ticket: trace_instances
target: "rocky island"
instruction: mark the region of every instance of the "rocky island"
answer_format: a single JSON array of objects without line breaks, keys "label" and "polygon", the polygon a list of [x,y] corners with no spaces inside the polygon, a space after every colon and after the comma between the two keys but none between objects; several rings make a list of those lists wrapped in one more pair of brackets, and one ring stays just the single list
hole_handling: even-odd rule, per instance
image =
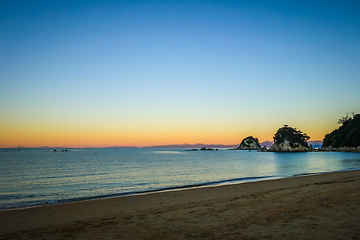
[{"label": "rocky island", "polygon": [[254,136],[249,136],[245,138],[244,138],[240,144],[239,147],[236,148],[236,150],[260,150],[261,148],[260,144],[258,139],[253,137]]},{"label": "rocky island", "polygon": [[274,137],[274,143],[268,150],[268,151],[275,152],[306,152],[311,150],[312,148],[308,146],[307,140],[311,139],[310,138],[306,133],[303,133],[295,128],[290,127],[287,125],[285,125],[281,128],[279,128]]}]

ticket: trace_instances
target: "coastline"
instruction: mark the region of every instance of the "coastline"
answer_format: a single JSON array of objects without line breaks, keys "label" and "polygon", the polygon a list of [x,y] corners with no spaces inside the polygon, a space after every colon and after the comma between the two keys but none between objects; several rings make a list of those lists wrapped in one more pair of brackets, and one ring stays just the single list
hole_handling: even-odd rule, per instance
[{"label": "coastline", "polygon": [[[40,151],[23,151],[12,154],[0,154],[4,169],[2,176],[0,210],[13,209],[59,204],[88,200],[140,194],[161,191],[216,185],[231,184],[269,179],[286,178],[296,174],[337,171],[343,169],[360,168],[358,160],[360,156],[355,153],[280,153],[262,153],[246,151],[235,152],[226,150],[198,152],[187,152],[183,150],[157,150],[152,149],[140,150],[104,150],[95,150],[73,151],[65,153]],[[10,178],[23,170],[26,174],[26,178],[33,184],[24,184],[21,178]],[[133,159],[134,156],[141,156],[143,161],[151,160],[151,164],[142,164],[138,160],[126,162],[125,159]],[[10,164],[17,162],[9,160],[21,157],[22,164]],[[83,156],[87,161],[77,161]],[[111,168],[112,164],[120,168]],[[152,179],[161,179],[161,181],[152,181]],[[109,164],[100,164],[105,161]],[[134,171],[139,173],[134,175]],[[90,180],[91,184],[87,184]]]},{"label": "coastline", "polygon": [[0,239],[36,239],[40,237],[56,239],[69,238],[78,239],[97,238],[105,234],[107,238],[132,239],[169,239],[200,238],[209,239],[230,237],[261,238],[267,237],[280,238],[295,236],[306,239],[310,238],[325,239],[337,237],[356,236],[360,235],[360,229],[357,225],[360,219],[360,207],[358,203],[360,196],[360,170],[353,170],[263,181],[175,190],[110,198],[89,200],[55,205],[38,206],[31,208],[6,210],[0,211]]},{"label": "coastline", "polygon": [[64,204],[68,204],[80,202],[98,200],[114,198],[123,197],[135,196],[166,192],[171,191],[179,191],[210,187],[215,187],[231,185],[242,184],[246,183],[264,181],[284,179],[324,174],[330,173],[352,171],[360,169],[356,168],[357,169],[349,169],[327,172],[312,172],[292,175],[278,176],[267,176],[249,177],[229,179],[222,180],[210,182],[206,182],[188,185],[181,185],[172,187],[168,187],[150,190],[120,193],[108,195],[95,196],[91,197],[82,197],[71,199],[67,199],[59,200],[52,202],[40,203],[31,205],[27,205],[16,207],[0,208],[0,212],[2,211],[15,210],[21,210],[30,208],[34,208],[46,206],[50,206]]}]

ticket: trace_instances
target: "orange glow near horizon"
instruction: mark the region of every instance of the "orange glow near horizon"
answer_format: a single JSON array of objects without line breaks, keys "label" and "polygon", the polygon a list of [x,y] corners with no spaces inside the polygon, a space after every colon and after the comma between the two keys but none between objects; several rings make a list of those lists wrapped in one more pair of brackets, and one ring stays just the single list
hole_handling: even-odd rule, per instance
[{"label": "orange glow near horizon", "polygon": [[[85,126],[75,125],[66,127],[62,126],[58,127],[54,126],[24,126],[21,128],[9,127],[0,131],[2,137],[0,141],[0,148],[13,148],[19,145],[25,147],[40,147],[44,146],[53,147],[69,147],[73,148],[96,147],[127,146],[134,146],[139,147],[159,145],[184,144],[184,143],[193,144],[199,143],[208,144],[238,145],[242,139],[248,136],[253,136],[259,139],[260,142],[267,141],[272,141],[274,135],[276,131],[281,125],[276,128],[270,126],[256,127],[252,128],[248,127],[243,129],[230,126],[224,127],[215,126],[211,127],[207,126],[199,127],[195,126],[191,127],[168,125],[162,126],[157,125],[145,126],[137,125],[121,128],[112,126],[104,127]],[[325,134],[331,132],[314,127],[306,129],[298,128],[312,137],[310,140],[322,140]]]},{"label": "orange glow near horizon", "polygon": [[42,114],[38,116],[31,115],[21,118],[20,116],[13,119],[0,118],[0,148],[13,148],[19,145],[25,147],[40,147],[44,146],[55,147],[83,148],[88,147],[133,146],[138,147],[160,145],[182,144],[186,143],[191,144],[201,143],[206,144],[214,144],[237,145],[247,136],[252,136],[258,138],[260,142],[267,141],[272,141],[277,130],[285,124],[298,129],[308,134],[312,140],[322,140],[325,135],[338,127],[335,121],[325,121],[311,122],[307,119],[291,118],[279,121],[279,117],[271,115],[264,121],[265,115],[253,119],[241,117],[205,116],[175,116],[163,115],[159,112],[146,118],[137,115],[125,118],[118,115],[110,116],[94,116],[90,113],[85,112],[79,116],[71,114],[47,115]]}]

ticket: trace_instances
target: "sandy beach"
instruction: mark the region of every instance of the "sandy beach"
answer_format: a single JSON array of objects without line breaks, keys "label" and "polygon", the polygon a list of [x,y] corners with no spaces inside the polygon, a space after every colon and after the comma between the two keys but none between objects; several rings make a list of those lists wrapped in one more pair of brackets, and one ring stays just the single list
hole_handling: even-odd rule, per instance
[{"label": "sandy beach", "polygon": [[267,239],[360,239],[360,171],[356,171],[342,172],[249,183],[164,192],[141,195],[87,201],[65,204],[44,206],[25,209],[0,211],[0,239]]}]

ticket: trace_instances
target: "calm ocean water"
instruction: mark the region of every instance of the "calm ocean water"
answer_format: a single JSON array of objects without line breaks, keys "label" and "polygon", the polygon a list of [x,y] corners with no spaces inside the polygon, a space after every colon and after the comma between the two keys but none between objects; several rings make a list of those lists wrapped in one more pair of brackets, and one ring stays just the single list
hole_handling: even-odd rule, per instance
[{"label": "calm ocean water", "polygon": [[84,200],[88,199],[109,197],[168,189],[252,181],[277,178],[283,178],[303,174],[360,169],[360,153],[352,153],[320,152],[316,153],[279,153],[248,151],[230,151],[224,148],[217,151],[185,151],[185,149],[72,149],[68,152],[58,152],[32,149],[19,151],[11,150],[7,152],[0,151],[0,209],[17,208]]}]

